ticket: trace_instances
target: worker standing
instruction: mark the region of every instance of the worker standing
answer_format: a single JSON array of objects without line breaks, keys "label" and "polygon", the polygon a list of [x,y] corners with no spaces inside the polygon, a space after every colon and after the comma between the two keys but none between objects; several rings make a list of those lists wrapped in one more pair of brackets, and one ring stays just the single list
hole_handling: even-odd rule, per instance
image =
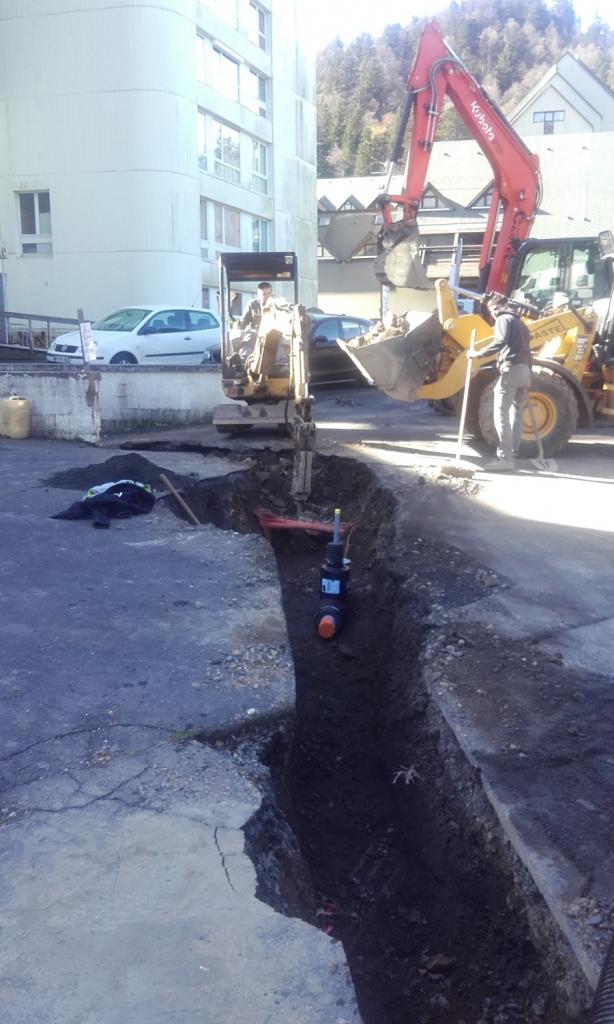
[{"label": "worker standing", "polygon": [[513,471],[522,436],[523,414],[527,402],[531,373],[530,332],[519,315],[511,308],[507,306],[505,296],[495,294],[486,304],[495,321],[493,341],[484,348],[472,353],[472,357],[497,356],[497,367],[499,374],[494,393],[494,420],[499,442],[496,459],[486,464],[485,469],[496,471]]}]

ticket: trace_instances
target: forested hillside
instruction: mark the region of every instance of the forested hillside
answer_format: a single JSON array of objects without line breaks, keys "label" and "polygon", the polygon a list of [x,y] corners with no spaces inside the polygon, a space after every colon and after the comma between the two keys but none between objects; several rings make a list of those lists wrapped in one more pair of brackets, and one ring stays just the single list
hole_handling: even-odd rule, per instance
[{"label": "forested hillside", "polygon": [[[508,112],[568,48],[610,87],[614,89],[614,30],[597,18],[586,31],[581,32],[571,0],[556,0],[550,7],[542,0],[465,0],[453,4],[436,16],[449,43],[488,92]],[[424,21],[414,18],[408,25],[390,24],[378,39],[364,33],[345,47],[338,39],[326,47],[318,56],[318,175],[324,177],[371,174],[383,169],[389,154],[404,93],[405,83]],[[443,113],[438,138],[467,138],[466,129],[451,106]]]}]

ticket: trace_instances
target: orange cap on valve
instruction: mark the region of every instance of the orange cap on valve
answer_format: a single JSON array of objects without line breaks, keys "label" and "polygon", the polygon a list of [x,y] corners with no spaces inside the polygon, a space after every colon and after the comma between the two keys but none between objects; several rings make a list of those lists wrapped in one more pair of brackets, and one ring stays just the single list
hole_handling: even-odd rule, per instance
[{"label": "orange cap on valve", "polygon": [[325,639],[330,639],[337,633],[337,626],[334,617],[331,615],[323,615],[320,619],[318,625],[318,632],[321,637]]}]

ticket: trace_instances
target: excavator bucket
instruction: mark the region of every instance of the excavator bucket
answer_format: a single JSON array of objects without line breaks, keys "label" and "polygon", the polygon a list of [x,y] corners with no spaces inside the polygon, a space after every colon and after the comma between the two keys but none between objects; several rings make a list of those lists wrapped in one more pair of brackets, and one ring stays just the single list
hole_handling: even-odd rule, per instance
[{"label": "excavator bucket", "polygon": [[419,235],[415,222],[394,224],[382,237],[382,250],[375,259],[374,269],[376,276],[381,283],[392,286],[425,290],[432,289],[432,284],[428,279],[419,252]]},{"label": "excavator bucket", "polygon": [[442,349],[442,330],[437,314],[417,313],[407,315],[412,328],[408,332],[361,344],[359,337],[351,342],[337,341],[340,346],[352,360],[366,379],[391,397],[404,402],[414,402],[420,388],[436,369],[438,358]]}]

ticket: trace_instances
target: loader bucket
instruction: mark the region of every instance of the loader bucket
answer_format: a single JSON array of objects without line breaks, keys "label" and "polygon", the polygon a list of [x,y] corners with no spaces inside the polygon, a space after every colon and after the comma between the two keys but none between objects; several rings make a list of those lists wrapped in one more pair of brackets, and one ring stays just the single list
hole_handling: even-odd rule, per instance
[{"label": "loader bucket", "polygon": [[375,275],[381,283],[397,287],[412,288],[427,290],[432,288],[432,283],[428,279],[419,252],[419,235],[415,223],[396,225],[382,239],[383,248],[376,258],[374,266]]},{"label": "loader bucket", "polygon": [[340,346],[352,360],[366,379],[391,397],[404,402],[414,402],[420,388],[434,371],[442,348],[442,329],[436,313],[414,313],[412,329],[406,335],[400,335],[362,345],[354,345],[338,340]]}]

